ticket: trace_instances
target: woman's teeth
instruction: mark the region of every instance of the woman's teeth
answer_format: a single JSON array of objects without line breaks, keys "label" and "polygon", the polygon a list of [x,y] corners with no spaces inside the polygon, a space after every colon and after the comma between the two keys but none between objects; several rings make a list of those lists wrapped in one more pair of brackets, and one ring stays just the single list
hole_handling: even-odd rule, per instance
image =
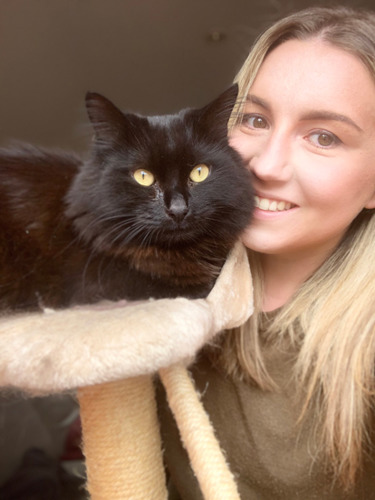
[{"label": "woman's teeth", "polygon": [[261,198],[257,196],[254,197],[255,203],[255,207],[260,208],[261,210],[277,212],[275,211],[282,211],[289,210],[292,206],[292,204],[288,202],[282,201],[271,200],[266,198]]}]

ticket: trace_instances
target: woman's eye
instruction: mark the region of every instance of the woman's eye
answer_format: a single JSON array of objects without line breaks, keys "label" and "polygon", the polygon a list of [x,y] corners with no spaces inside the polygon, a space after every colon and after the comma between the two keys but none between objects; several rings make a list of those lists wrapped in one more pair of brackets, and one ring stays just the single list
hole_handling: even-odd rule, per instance
[{"label": "woman's eye", "polygon": [[322,148],[329,148],[334,146],[340,143],[341,142],[339,138],[337,136],[330,132],[326,131],[318,131],[311,133],[308,137],[311,142],[316,146]]},{"label": "woman's eye", "polygon": [[266,119],[260,115],[245,115],[243,119],[243,123],[248,127],[254,129],[266,129],[269,127],[268,123]]}]

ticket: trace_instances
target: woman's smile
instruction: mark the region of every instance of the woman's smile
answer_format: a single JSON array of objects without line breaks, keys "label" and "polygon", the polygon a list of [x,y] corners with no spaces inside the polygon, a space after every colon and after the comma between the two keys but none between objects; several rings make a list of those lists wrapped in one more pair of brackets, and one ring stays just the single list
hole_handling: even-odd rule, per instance
[{"label": "woman's smile", "polygon": [[293,205],[289,202],[270,198],[266,197],[262,197],[261,195],[255,195],[254,200],[254,206],[264,211],[276,212],[290,210]]}]

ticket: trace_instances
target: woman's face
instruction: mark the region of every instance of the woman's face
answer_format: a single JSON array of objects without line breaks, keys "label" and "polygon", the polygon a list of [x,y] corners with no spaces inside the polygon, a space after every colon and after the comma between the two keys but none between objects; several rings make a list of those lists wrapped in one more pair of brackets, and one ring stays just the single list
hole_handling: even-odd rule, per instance
[{"label": "woman's face", "polygon": [[252,223],[245,233],[243,239],[246,246],[262,253],[296,257],[300,254],[321,253],[326,256],[337,244],[351,222],[362,209],[375,207],[375,85],[367,69],[355,56],[318,39],[305,41],[289,40],[270,53],[265,60],[249,93],[242,121],[232,132],[230,138],[231,145],[241,154],[253,175],[257,206]]}]

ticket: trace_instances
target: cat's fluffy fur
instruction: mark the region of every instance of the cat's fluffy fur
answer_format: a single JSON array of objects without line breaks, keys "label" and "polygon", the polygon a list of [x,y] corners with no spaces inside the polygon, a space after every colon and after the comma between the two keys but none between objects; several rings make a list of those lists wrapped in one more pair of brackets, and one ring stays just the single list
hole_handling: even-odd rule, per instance
[{"label": "cat's fluffy fur", "polygon": [[[228,145],[226,125],[236,98],[237,89],[233,87],[210,104],[199,110],[187,109],[175,115],[156,117],[145,117],[121,112],[107,98],[89,92],[86,101],[88,112],[95,134],[89,159],[83,161],[75,155],[55,153],[28,146],[0,150],[0,309],[29,309],[41,307],[64,307],[107,299],[111,300],[177,296],[202,297],[209,292],[229,250],[249,221],[252,209],[251,179],[238,154]],[[150,186],[141,186],[133,177],[136,168],[153,172],[156,181]],[[194,182],[189,177],[191,170],[199,164],[208,165],[209,175],[204,182]]]}]

